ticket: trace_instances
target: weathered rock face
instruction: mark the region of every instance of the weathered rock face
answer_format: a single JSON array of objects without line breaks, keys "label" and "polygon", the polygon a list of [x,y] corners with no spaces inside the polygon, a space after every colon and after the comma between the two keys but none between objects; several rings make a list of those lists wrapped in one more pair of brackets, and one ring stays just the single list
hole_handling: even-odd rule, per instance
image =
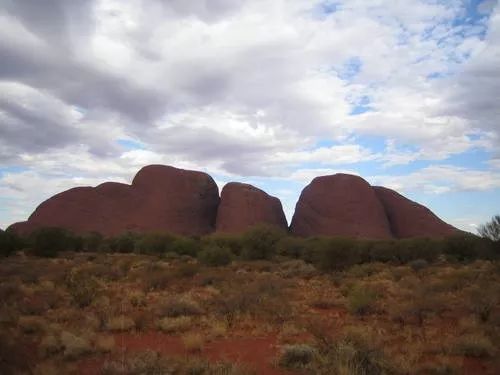
[{"label": "weathered rock face", "polygon": [[392,237],[390,226],[383,207],[373,189],[365,180],[358,176],[343,174],[335,174],[335,175],[316,177],[302,192],[296,206],[290,229],[291,233],[300,236],[341,236],[358,238],[381,239],[387,239]]},{"label": "weathered rock face", "polygon": [[251,185],[235,182],[231,182],[224,186],[221,193],[221,199],[217,215],[216,228],[217,232],[234,233],[240,233],[245,231],[256,224],[265,224],[272,225],[283,230],[287,230],[287,223],[280,200]]},{"label": "weathered rock face", "polygon": [[394,237],[399,238],[424,237],[444,237],[457,234],[459,230],[441,220],[431,211],[426,207],[408,199],[396,192],[390,189],[382,187],[373,187],[376,194],[382,203],[386,212]]},{"label": "weathered rock face", "polygon": [[149,231],[167,231],[173,233],[187,235],[197,235],[209,233],[214,230],[219,198],[217,186],[211,177],[205,173],[185,170],[159,165],[151,165],[143,168],[137,173],[131,185],[108,182],[95,187],[80,187],[71,189],[56,195],[43,202],[33,213],[26,222],[13,224],[12,229],[22,233],[26,233],[43,226],[59,226],[80,233],[96,231],[106,235],[116,235],[128,231],[144,232]]}]

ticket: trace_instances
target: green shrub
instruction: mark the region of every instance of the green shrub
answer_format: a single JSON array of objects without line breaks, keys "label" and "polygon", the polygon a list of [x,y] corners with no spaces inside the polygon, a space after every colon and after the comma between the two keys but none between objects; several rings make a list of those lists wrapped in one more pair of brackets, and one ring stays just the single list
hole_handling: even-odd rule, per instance
[{"label": "green shrub", "polygon": [[20,236],[15,233],[11,231],[6,231],[0,230],[0,257],[5,257],[10,255],[17,251],[22,249],[24,245],[23,241]]},{"label": "green shrub", "polygon": [[100,286],[96,278],[87,274],[86,272],[76,269],[72,269],[69,273],[66,278],[66,286],[76,305],[80,307],[85,307],[90,305],[99,292]]},{"label": "green shrub", "polygon": [[198,304],[194,301],[188,298],[184,297],[178,298],[172,298],[162,303],[158,308],[158,314],[162,317],[174,317],[200,315],[203,311]]},{"label": "green shrub", "polygon": [[169,234],[165,233],[150,233],[142,236],[137,240],[136,247],[136,251],[146,254],[162,254],[166,252],[170,248],[172,244],[175,240],[175,237]]},{"label": "green shrub", "polygon": [[92,232],[87,235],[83,238],[84,244],[84,250],[86,251],[93,252],[100,251],[104,241],[103,235],[97,232]]},{"label": "green shrub", "polygon": [[413,271],[417,272],[427,267],[428,267],[428,263],[426,260],[422,259],[417,259],[408,263],[408,264],[412,269]]},{"label": "green shrub", "polygon": [[71,247],[71,238],[68,232],[62,228],[54,227],[46,227],[34,231],[31,235],[32,250],[35,255],[45,257],[55,257],[60,252],[66,250],[73,250]]},{"label": "green shrub", "polygon": [[111,252],[117,252],[121,253],[134,252],[138,235],[130,232],[128,232],[118,236],[108,239],[108,245]]},{"label": "green shrub", "polygon": [[426,238],[413,238],[407,239],[398,240],[394,245],[394,249],[396,252],[395,257],[402,263],[407,263],[416,260],[424,260],[428,262],[432,262],[436,260],[439,255],[442,251],[443,244],[441,240],[434,240]]},{"label": "green shrub", "polygon": [[340,270],[358,263],[360,259],[357,241],[353,239],[341,238],[316,238],[315,240],[309,242],[311,250],[314,254],[316,266],[325,271],[333,271]]},{"label": "green shrub", "polygon": [[279,240],[276,246],[278,254],[284,256],[295,258],[302,258],[307,253],[307,249],[306,240],[296,237],[289,236],[285,236]]},{"label": "green shrub", "polygon": [[196,256],[199,250],[200,246],[199,242],[194,239],[190,238],[183,237],[179,237],[172,241],[166,250],[182,255]]},{"label": "green shrub", "polygon": [[221,247],[215,244],[212,244],[207,247],[198,254],[198,259],[204,264],[210,266],[222,266],[226,265],[230,263],[232,259],[232,254],[230,250],[225,247]]},{"label": "green shrub", "polygon": [[248,260],[271,259],[276,253],[276,246],[279,240],[284,237],[285,233],[282,231],[274,227],[263,225],[258,225],[247,231],[243,236],[243,246],[242,257]]},{"label": "green shrub", "polygon": [[359,284],[352,287],[347,296],[348,304],[348,308],[350,312],[361,315],[367,313],[372,309],[373,305],[377,298],[377,294],[365,286]]},{"label": "green shrub", "polygon": [[213,245],[229,249],[231,253],[237,256],[241,255],[242,250],[243,246],[243,241],[241,236],[226,234],[217,233],[204,237],[202,240],[202,245],[205,246]]},{"label": "green shrub", "polygon": [[489,357],[493,356],[495,352],[495,348],[493,344],[489,338],[483,335],[479,334],[474,334],[470,333],[472,334],[467,334],[460,337],[452,349],[452,353],[466,356],[477,357]]},{"label": "green shrub", "polygon": [[493,248],[494,244],[492,241],[472,235],[465,234],[450,237],[444,240],[444,253],[447,255],[460,261],[468,261],[476,259],[491,259],[495,257],[495,254]]},{"label": "green shrub", "polygon": [[299,368],[305,366],[313,361],[316,351],[314,348],[306,344],[297,344],[295,345],[286,345],[283,347],[282,354],[279,361],[280,366],[291,368]]}]

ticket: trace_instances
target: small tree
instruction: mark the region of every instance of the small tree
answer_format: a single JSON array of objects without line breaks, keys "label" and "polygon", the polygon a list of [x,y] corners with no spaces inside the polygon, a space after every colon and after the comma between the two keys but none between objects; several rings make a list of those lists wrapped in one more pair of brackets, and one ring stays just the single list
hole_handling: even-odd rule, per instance
[{"label": "small tree", "polygon": [[481,225],[478,227],[478,231],[479,235],[485,238],[487,238],[494,241],[500,241],[500,215],[496,215],[492,217],[491,221]]}]

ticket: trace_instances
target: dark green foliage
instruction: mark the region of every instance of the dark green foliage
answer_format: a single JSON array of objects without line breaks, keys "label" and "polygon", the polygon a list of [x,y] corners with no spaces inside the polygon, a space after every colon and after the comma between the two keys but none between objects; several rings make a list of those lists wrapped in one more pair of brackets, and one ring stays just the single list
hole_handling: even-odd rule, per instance
[{"label": "dark green foliage", "polygon": [[243,246],[242,236],[235,235],[215,233],[215,234],[210,235],[203,238],[202,241],[203,246],[206,246],[210,244],[213,244],[219,247],[223,247],[229,249],[231,253],[237,256],[241,254]]},{"label": "dark green foliage", "polygon": [[243,248],[242,257],[248,260],[271,259],[276,253],[276,246],[280,239],[286,236],[284,232],[276,228],[263,225],[258,225],[246,232],[243,236]]},{"label": "dark green foliage", "polygon": [[493,259],[495,256],[494,247],[494,243],[490,240],[484,238],[480,238],[471,234],[464,234],[451,237],[444,240],[444,246],[443,253],[459,261],[467,261],[477,259]]},{"label": "dark green foliage", "polygon": [[226,265],[230,263],[232,259],[232,253],[227,247],[219,246],[215,244],[210,244],[201,251],[198,255],[198,259],[204,264],[210,266],[222,266]]},{"label": "dark green foliage", "polygon": [[289,257],[294,258],[303,258],[307,252],[308,248],[307,247],[306,240],[298,237],[287,236],[280,239],[276,246],[277,248],[277,253],[280,255]]},{"label": "dark green foliage", "polygon": [[0,257],[8,256],[12,254],[16,251],[21,250],[24,246],[24,242],[21,237],[13,232],[0,230]]},{"label": "dark green foliage", "polygon": [[135,245],[138,237],[139,236],[135,234],[130,232],[125,233],[125,234],[108,239],[108,245],[111,252],[118,252],[122,253],[133,252],[135,249]]},{"label": "dark green foliage", "polygon": [[175,237],[169,234],[165,233],[150,233],[141,236],[137,241],[135,249],[140,253],[151,254],[162,254],[166,252],[170,248],[172,244],[176,239]]},{"label": "dark green foliage", "polygon": [[196,256],[199,250],[200,246],[199,241],[195,240],[195,239],[183,237],[179,237],[170,243],[166,250],[172,252],[182,255]]},{"label": "dark green foliage", "polygon": [[314,262],[318,268],[327,271],[341,270],[360,262],[360,256],[359,247],[357,241],[353,239],[341,238],[317,238],[314,240],[308,242],[309,250],[313,252]]},{"label": "dark green foliage", "polygon": [[84,249],[85,251],[94,252],[99,251],[102,249],[104,240],[103,235],[97,232],[93,232],[84,237]]},{"label": "dark green foliage", "polygon": [[32,233],[30,237],[31,248],[34,255],[45,257],[55,257],[60,251],[77,250],[77,238],[64,229],[55,227],[47,227],[36,230]]}]

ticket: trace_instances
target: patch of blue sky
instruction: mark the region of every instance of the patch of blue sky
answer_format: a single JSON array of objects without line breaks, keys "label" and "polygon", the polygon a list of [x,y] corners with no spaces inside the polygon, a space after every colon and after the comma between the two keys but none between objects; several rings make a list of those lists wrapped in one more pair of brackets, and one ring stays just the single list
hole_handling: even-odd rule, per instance
[{"label": "patch of blue sky", "polygon": [[29,169],[28,168],[20,166],[8,166],[6,167],[0,167],[0,177],[1,177],[6,174],[11,173],[20,173],[25,171]]},{"label": "patch of blue sky", "polygon": [[372,111],[374,110],[372,106],[368,105],[371,103],[367,97],[363,97],[363,99],[366,98],[366,100],[363,100],[352,107],[350,114],[351,115],[357,115]]},{"label": "patch of blue sky", "polygon": [[339,77],[343,80],[351,80],[357,76],[360,72],[362,68],[362,61],[359,57],[355,56],[348,59],[337,73]]},{"label": "patch of blue sky", "polygon": [[313,8],[312,13],[315,19],[323,20],[333,13],[337,12],[339,8],[339,3],[335,1],[330,1],[326,0],[328,1],[322,1],[316,4]]},{"label": "patch of blue sky", "polygon": [[451,156],[444,161],[446,164],[469,169],[482,170],[488,170],[489,168],[488,162],[494,154],[481,149],[472,149],[465,152],[459,154],[455,154]]},{"label": "patch of blue sky", "polygon": [[500,207],[500,189],[493,189],[484,191],[452,191],[441,194],[433,194],[422,191],[410,191],[404,193],[407,197],[429,207],[435,213],[441,218],[445,220],[451,220],[459,218],[468,218],[475,219],[479,218],[480,222],[475,224],[479,224],[488,220],[494,215],[498,214],[498,207]]},{"label": "patch of blue sky", "polygon": [[128,139],[120,139],[116,140],[116,144],[117,143],[124,148],[128,150],[137,150],[137,149],[141,150],[145,149],[145,145],[140,142],[134,140]]}]

